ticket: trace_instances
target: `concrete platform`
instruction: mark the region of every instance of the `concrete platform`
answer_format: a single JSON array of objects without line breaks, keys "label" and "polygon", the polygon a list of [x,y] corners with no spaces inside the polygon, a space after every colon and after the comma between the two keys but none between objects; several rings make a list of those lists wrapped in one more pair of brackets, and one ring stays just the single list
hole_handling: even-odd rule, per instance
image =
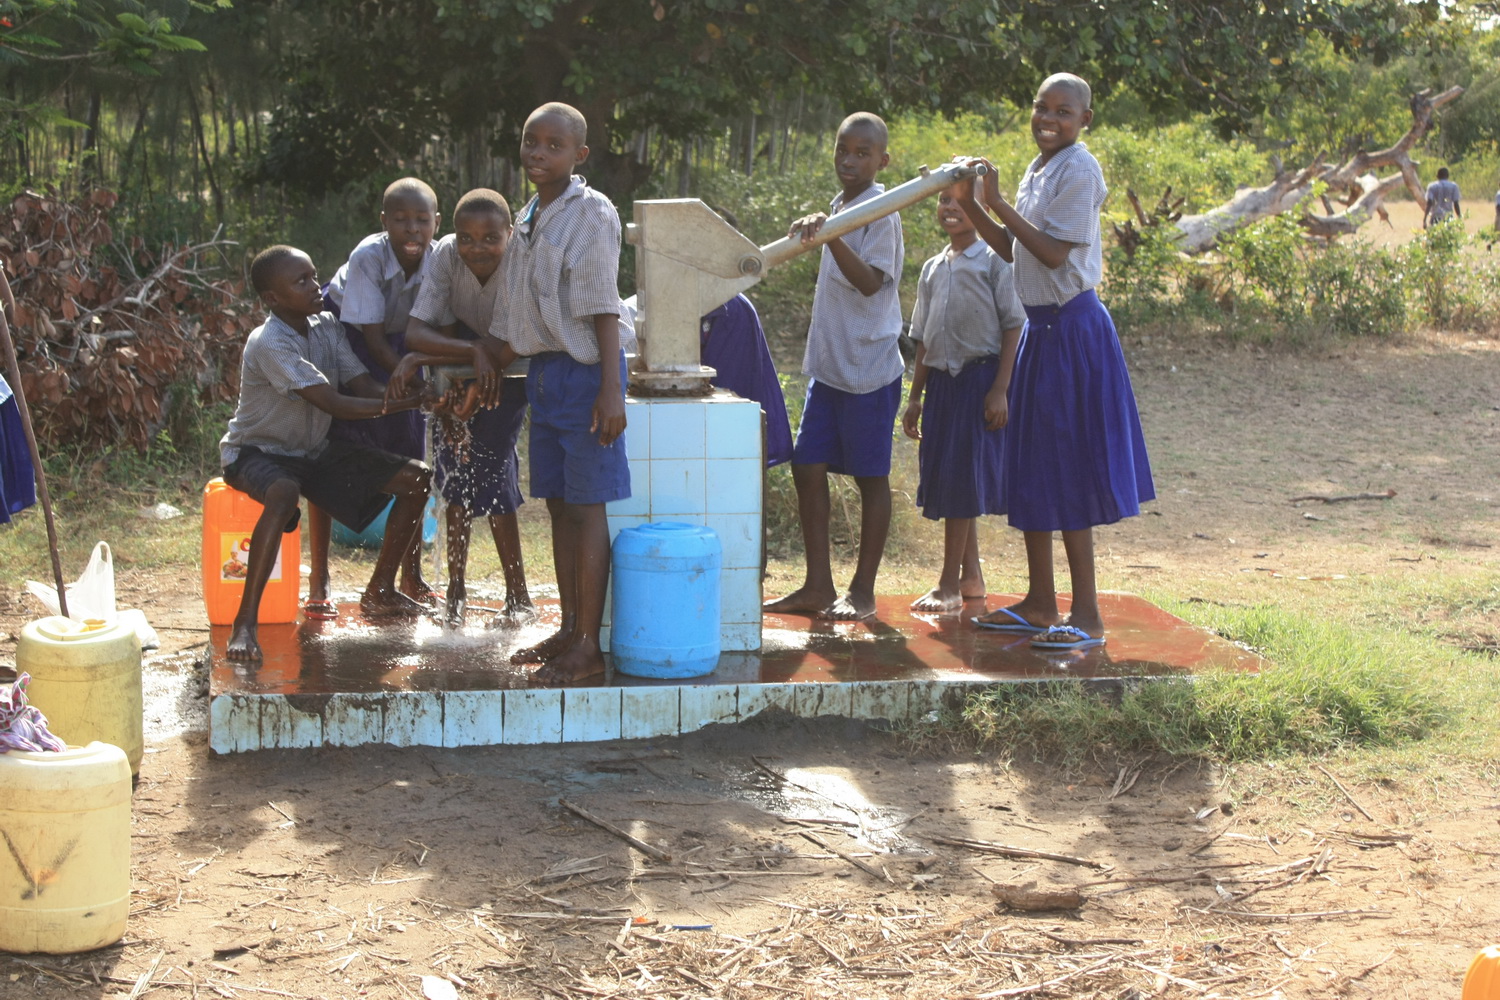
[{"label": "concrete platform", "polygon": [[[542,603],[537,619],[520,628],[488,629],[477,609],[464,629],[445,629],[432,620],[374,624],[361,619],[357,605],[344,605],[337,621],[260,626],[264,662],[250,667],[230,663],[224,654],[229,628],[216,626],[211,634],[210,746],[218,754],[272,748],[375,744],[449,746],[578,742],[677,735],[712,724],[741,721],[773,707],[801,716],[834,715],[899,723],[916,719],[945,704],[956,705],[970,692],[998,684],[1077,678],[1098,682],[1189,674],[1212,668],[1258,670],[1261,658],[1128,593],[1101,594],[1101,607],[1110,628],[1108,645],[1076,653],[1046,654],[1029,649],[1026,636],[979,630],[968,619],[985,608],[976,600],[960,614],[930,615],[910,612],[911,596],[881,598],[878,615],[860,623],[827,623],[800,616],[765,616],[759,653],[724,653],[712,675],[684,680],[653,680],[615,675],[612,681],[562,688],[531,687],[530,668],[509,665],[509,653],[543,638],[557,627],[556,604]],[[989,608],[1012,603],[1018,598],[991,594]]]}]

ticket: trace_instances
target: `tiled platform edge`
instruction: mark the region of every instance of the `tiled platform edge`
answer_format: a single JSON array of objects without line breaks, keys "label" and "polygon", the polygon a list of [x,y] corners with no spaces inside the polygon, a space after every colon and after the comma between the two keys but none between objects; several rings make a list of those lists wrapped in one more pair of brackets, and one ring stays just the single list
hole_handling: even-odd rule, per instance
[{"label": "tiled platform edge", "polygon": [[261,749],[378,744],[455,747],[482,745],[582,742],[663,737],[691,732],[715,724],[741,722],[773,707],[799,717],[833,716],[898,723],[913,721],[942,706],[958,707],[968,694],[993,686],[996,681],[920,681],[768,684],[358,693],[307,695],[223,693],[213,697],[210,706],[210,748],[221,755]]}]

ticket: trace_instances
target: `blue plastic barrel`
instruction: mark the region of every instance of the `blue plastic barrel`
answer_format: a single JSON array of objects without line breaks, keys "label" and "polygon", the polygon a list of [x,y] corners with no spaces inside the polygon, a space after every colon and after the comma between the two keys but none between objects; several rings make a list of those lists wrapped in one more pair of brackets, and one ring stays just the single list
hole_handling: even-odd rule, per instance
[{"label": "blue plastic barrel", "polygon": [[[333,521],[331,536],[334,543],[347,547],[374,549],[380,548],[383,542],[388,514],[394,502],[393,496],[391,501],[363,532],[356,532],[337,520]],[[422,543],[429,546],[435,543],[437,532],[436,497],[429,499],[422,521]]]},{"label": "blue plastic barrel", "polygon": [[715,532],[705,526],[658,521],[621,530],[614,541],[612,553],[612,607],[610,653],[615,668],[626,675],[656,678],[685,678],[712,673],[720,655],[720,572],[723,548]]}]

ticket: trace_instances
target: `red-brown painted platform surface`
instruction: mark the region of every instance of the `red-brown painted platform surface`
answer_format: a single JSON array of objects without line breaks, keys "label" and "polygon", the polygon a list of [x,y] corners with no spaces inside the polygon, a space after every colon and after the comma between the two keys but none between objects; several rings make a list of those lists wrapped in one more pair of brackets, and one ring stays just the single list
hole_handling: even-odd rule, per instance
[{"label": "red-brown painted platform surface", "polygon": [[[961,614],[938,615],[910,611],[911,596],[882,597],[876,617],[855,623],[824,622],[797,615],[766,615],[761,653],[725,653],[713,674],[685,680],[658,680],[614,675],[613,686],[680,684],[826,683],[865,681],[1019,681],[1070,677],[1091,679],[1180,675],[1215,668],[1258,670],[1260,657],[1130,594],[1107,593],[1099,599],[1108,628],[1107,645],[1073,653],[1046,653],[1030,649],[1027,636],[978,629],[969,619],[985,610],[985,602],[971,601]],[[488,613],[472,608],[464,629],[445,629],[434,621],[369,622],[360,617],[358,605],[344,604],[336,621],[260,626],[259,635],[265,658],[257,665],[233,664],[224,655],[229,628],[216,626],[211,634],[212,694],[317,694],[347,692],[492,690],[532,686],[530,669],[509,664],[510,653],[545,638],[557,627],[556,603],[541,602],[537,619],[519,628],[484,628]],[[1018,598],[991,594],[988,608],[1014,603]]]}]

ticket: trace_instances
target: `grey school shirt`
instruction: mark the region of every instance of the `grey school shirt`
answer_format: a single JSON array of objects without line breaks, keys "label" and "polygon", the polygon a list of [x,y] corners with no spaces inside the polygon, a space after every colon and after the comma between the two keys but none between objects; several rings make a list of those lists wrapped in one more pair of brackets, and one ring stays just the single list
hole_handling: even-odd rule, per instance
[{"label": "grey school shirt", "polygon": [[606,196],[588,187],[582,178],[574,176],[565,192],[544,208],[534,196],[520,215],[501,267],[505,308],[498,310],[489,333],[508,342],[523,357],[545,352],[565,352],[583,365],[600,362],[592,316],[621,314],[617,278],[621,238],[619,214]]},{"label": "grey school shirt", "polygon": [[[894,212],[842,237],[843,242],[864,262],[884,275],[883,285],[873,296],[865,296],[845,276],[826,244],[822,250],[802,371],[816,380],[844,392],[863,394],[882,388],[901,376],[905,368],[897,343],[903,325],[898,288],[905,253],[900,215]],[[883,185],[875,184],[846,204],[842,192],[831,201],[830,216],[875,197],[885,190]]]},{"label": "grey school shirt", "polygon": [[253,446],[267,453],[290,456],[316,456],[324,449],[332,415],[297,396],[296,390],[324,383],[339,387],[367,371],[348,345],[342,324],[326,311],[308,319],[309,331],[305,337],[274,315],[249,335],[242,356],[239,397],[236,410],[220,443],[221,463],[227,467],[234,462],[242,447]]},{"label": "grey school shirt", "polygon": [[342,321],[354,325],[381,324],[388,336],[404,332],[413,305],[431,259],[431,247],[414,275],[407,277],[390,244],[389,235],[383,231],[364,238],[328,284],[327,295],[339,308]]},{"label": "grey school shirt", "polygon": [[[434,327],[442,327],[459,322],[476,335],[488,335],[503,307],[503,260],[486,282],[480,282],[459,255],[456,233],[441,238],[427,256],[426,274],[410,312],[411,316]],[[529,359],[522,357],[505,369],[505,376],[525,376],[529,369]]]},{"label": "grey school shirt", "polygon": [[1064,263],[1054,270],[1045,266],[1016,239],[1013,243],[1014,272],[1017,295],[1025,306],[1063,305],[1079,294],[1097,286],[1102,276],[1102,245],[1100,233],[1100,211],[1108,190],[1099,163],[1082,142],[1077,142],[1055,153],[1044,166],[1040,156],[1033,160],[1018,186],[1015,204],[1017,211],[1036,228],[1061,241],[1075,244]]},{"label": "grey school shirt", "polygon": [[1431,222],[1441,222],[1453,213],[1461,198],[1460,190],[1456,182],[1448,179],[1431,182],[1426,191],[1426,198],[1429,204]]},{"label": "grey school shirt", "polygon": [[956,255],[948,247],[928,260],[922,267],[909,335],[924,346],[923,364],[956,375],[971,361],[1001,353],[1002,331],[1022,326],[1027,316],[1015,292],[1011,266],[981,239],[969,247]]}]

